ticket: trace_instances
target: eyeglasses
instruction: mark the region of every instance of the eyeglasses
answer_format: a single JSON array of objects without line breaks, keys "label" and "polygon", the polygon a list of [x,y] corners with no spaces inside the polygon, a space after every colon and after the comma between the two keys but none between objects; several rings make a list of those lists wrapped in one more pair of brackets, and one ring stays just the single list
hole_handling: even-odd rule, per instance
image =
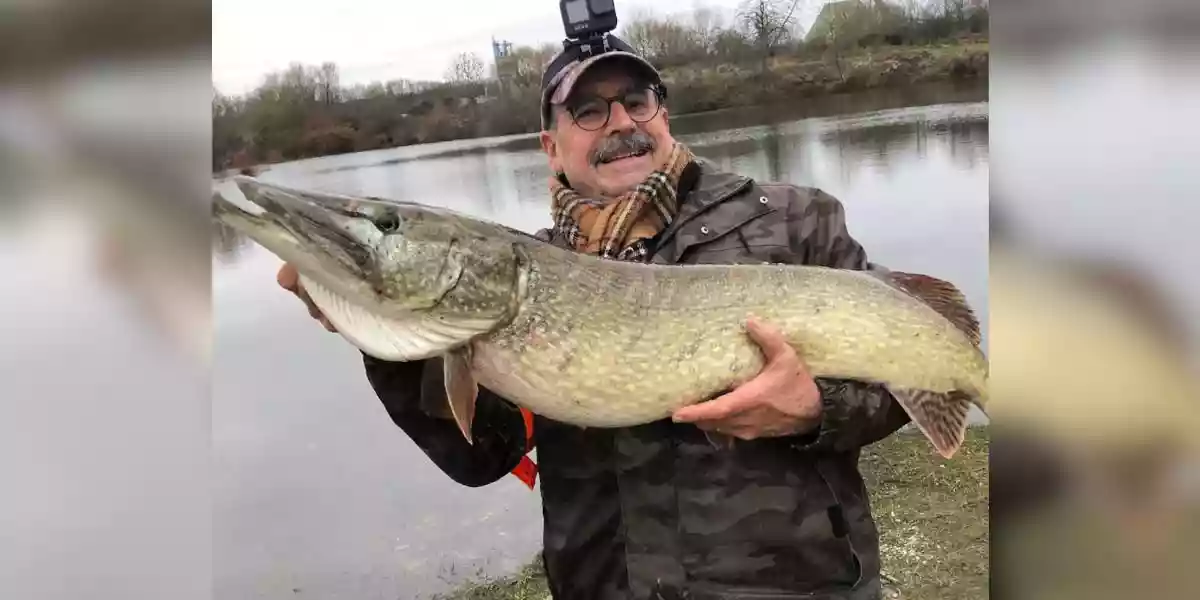
[{"label": "eyeglasses", "polygon": [[626,92],[616,97],[610,98],[598,96],[587,96],[571,102],[567,105],[567,110],[576,125],[585,130],[596,131],[606,126],[610,120],[612,103],[620,102],[632,120],[639,123],[648,122],[656,116],[661,108],[663,90],[654,85]]}]

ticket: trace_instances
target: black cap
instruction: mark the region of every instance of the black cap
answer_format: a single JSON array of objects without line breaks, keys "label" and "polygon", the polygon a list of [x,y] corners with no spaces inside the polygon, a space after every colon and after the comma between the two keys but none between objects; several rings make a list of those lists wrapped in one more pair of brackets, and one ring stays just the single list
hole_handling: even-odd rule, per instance
[{"label": "black cap", "polygon": [[[655,67],[626,43],[613,35],[607,34],[604,39],[590,42],[590,46],[598,49],[593,52],[586,51],[583,45],[573,42],[564,42],[564,49],[552,59],[544,70],[541,83],[541,100],[540,105],[542,128],[547,129],[550,122],[550,108],[552,104],[558,104],[564,101],[585,71],[600,62],[619,58],[632,61],[653,84],[661,85],[661,75]],[[601,46],[606,43],[608,48]]]}]

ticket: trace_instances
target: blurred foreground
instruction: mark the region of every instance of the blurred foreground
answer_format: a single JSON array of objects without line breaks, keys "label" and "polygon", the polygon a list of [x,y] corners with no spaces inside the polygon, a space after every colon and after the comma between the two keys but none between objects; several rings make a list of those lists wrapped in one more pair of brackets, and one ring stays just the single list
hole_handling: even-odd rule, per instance
[{"label": "blurred foreground", "polygon": [[208,192],[210,71],[208,3],[86,0],[79,2],[0,2],[0,264],[6,277],[0,280],[0,471],[4,480],[0,506],[0,598],[37,600],[166,598],[188,600],[211,599],[211,512],[209,496],[209,413],[206,374],[210,329]]},{"label": "blurred foreground", "polygon": [[1188,566],[1200,550],[1200,382],[1197,376],[1196,346],[1200,299],[1196,259],[1200,252],[1188,226],[1196,222],[1194,148],[1200,132],[1191,109],[1200,104],[1199,5],[1193,2],[1056,1],[1003,3],[993,11],[991,274],[989,278],[992,375],[992,573],[995,598],[1024,600],[1194,597]]}]

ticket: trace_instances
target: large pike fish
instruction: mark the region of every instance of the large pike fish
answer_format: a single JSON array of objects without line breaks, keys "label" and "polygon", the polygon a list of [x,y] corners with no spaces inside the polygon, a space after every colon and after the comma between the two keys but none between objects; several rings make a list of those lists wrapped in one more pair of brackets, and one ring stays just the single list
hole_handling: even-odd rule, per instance
[{"label": "large pike fish", "polygon": [[544,417],[586,427],[630,426],[669,417],[675,409],[713,397],[758,373],[764,360],[743,327],[750,314],[780,329],[817,377],[846,378],[884,384],[942,456],[951,458],[963,441],[970,404],[985,408],[988,364],[979,347],[978,323],[957,289],[932,277],[900,273],[876,273],[794,265],[656,265],[606,260],[558,248],[523,232],[445,209],[419,204],[301,191],[237,176],[234,189],[214,192],[215,216],[295,266],[308,293],[341,335],[364,353],[384,360],[405,361],[443,356],[450,409],[468,441],[479,384]]}]

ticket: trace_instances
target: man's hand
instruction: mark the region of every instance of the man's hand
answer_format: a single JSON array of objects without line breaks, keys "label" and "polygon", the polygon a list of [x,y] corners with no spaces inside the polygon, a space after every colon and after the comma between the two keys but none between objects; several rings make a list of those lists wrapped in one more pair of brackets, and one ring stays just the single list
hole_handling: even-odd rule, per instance
[{"label": "man's hand", "polygon": [[805,364],[778,330],[752,318],[747,323],[747,331],[764,353],[765,365],[758,375],[736,387],[730,392],[712,400],[679,409],[673,415],[674,421],[694,423],[699,428],[747,440],[764,437],[774,437],[809,432],[820,423],[822,407],[820,392]]},{"label": "man's hand", "polygon": [[332,325],[315,304],[300,284],[298,273],[292,265],[285,263],[280,269],[277,274],[277,281],[280,286],[293,293],[303,301],[307,307],[310,315],[317,320],[330,332],[337,332],[336,328]]}]

